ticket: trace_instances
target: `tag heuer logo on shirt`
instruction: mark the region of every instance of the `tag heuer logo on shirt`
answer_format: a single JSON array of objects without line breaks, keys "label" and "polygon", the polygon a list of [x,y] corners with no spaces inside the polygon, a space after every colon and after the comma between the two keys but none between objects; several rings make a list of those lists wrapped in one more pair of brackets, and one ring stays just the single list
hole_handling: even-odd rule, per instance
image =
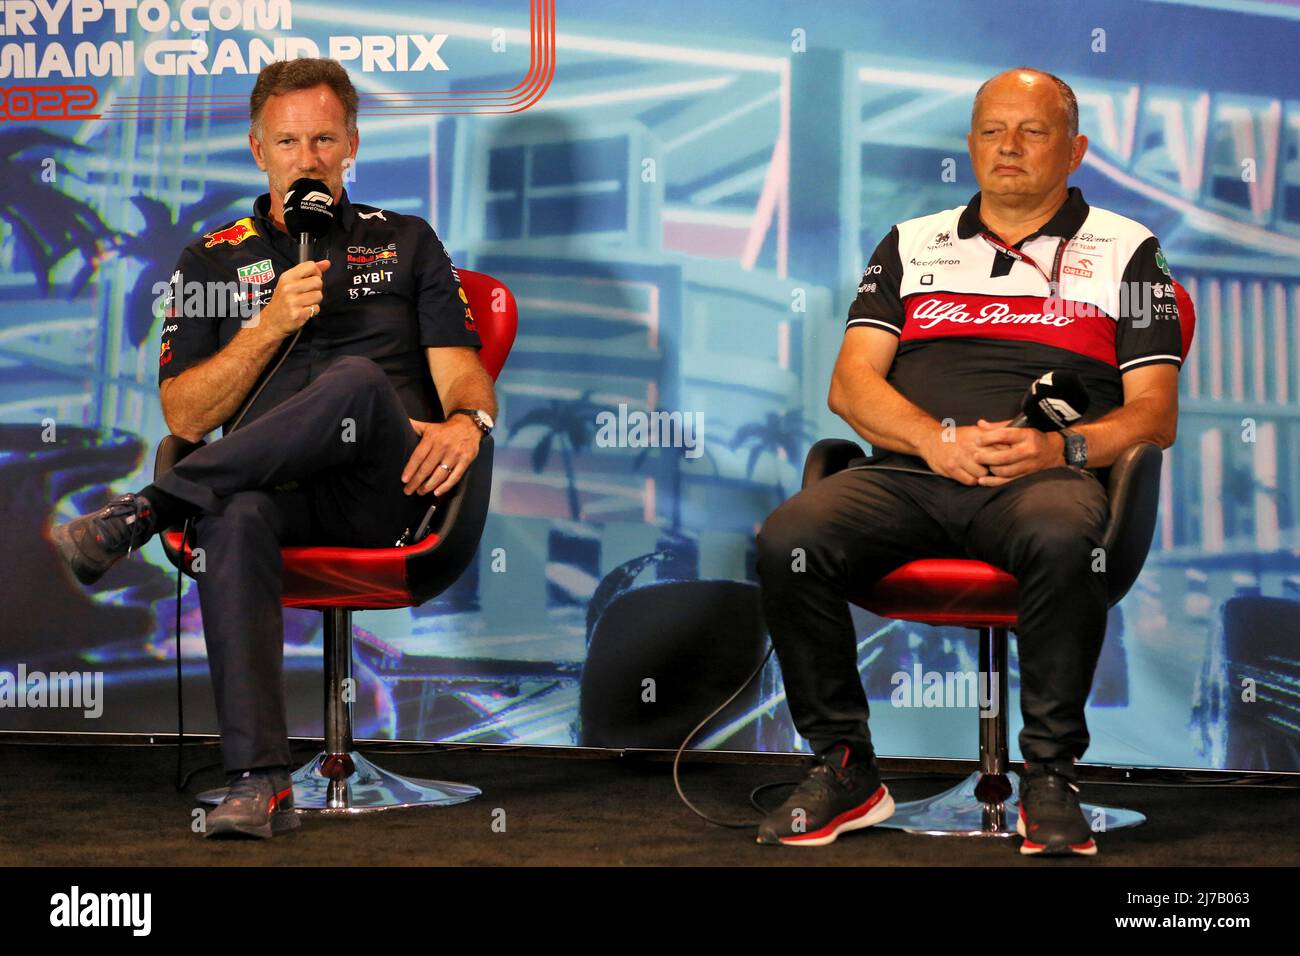
[{"label": "tag heuer logo on shirt", "polygon": [[240,284],[259,285],[265,285],[273,279],[275,274],[272,265],[271,260],[268,258],[237,269]]}]

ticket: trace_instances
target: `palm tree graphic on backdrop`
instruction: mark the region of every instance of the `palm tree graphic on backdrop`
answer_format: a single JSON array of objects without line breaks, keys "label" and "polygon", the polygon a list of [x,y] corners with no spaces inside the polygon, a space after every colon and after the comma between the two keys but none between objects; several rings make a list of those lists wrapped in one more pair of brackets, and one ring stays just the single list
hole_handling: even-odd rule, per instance
[{"label": "palm tree graphic on backdrop", "polygon": [[159,199],[141,194],[132,197],[131,201],[143,216],[144,224],[135,235],[122,235],[118,250],[121,255],[141,262],[144,266],[125,302],[125,333],[132,346],[139,346],[148,335],[155,319],[155,284],[168,281],[180,251],[195,239],[218,214],[247,197],[243,191],[231,188],[223,188],[208,193],[195,203],[180,207],[174,217],[170,207]]},{"label": "palm tree graphic on backdrop", "polygon": [[603,408],[590,401],[591,390],[574,399],[552,399],[545,405],[532,409],[515,423],[510,433],[512,439],[523,430],[534,426],[545,429],[532,450],[531,461],[533,471],[538,474],[546,467],[553,447],[558,446],[567,481],[568,502],[572,519],[576,521],[580,520],[581,510],[573,459],[576,454],[590,447],[594,436],[596,416]]},{"label": "palm tree graphic on backdrop", "polygon": [[792,409],[782,413],[770,412],[760,421],[751,422],[741,426],[731,440],[730,447],[735,450],[747,445],[751,446],[746,468],[747,477],[753,478],[756,465],[765,453],[769,453],[778,459],[775,471],[774,488],[782,502],[786,497],[781,479],[779,462],[782,456],[797,467],[803,459],[804,449],[811,437],[801,409]]},{"label": "palm tree graphic on backdrop", "polygon": [[[68,194],[44,178],[49,166],[45,161],[57,153],[90,153],[90,148],[65,137],[35,128],[16,128],[0,131],[0,152],[6,173],[6,188],[0,203],[0,218],[14,234],[15,240],[31,262],[41,296],[49,296],[52,271],[70,254],[81,252],[84,262],[69,286],[70,297],[75,297],[85,286],[100,263],[105,246],[111,243],[113,233],[91,205]],[[64,168],[65,175],[77,175]]]}]

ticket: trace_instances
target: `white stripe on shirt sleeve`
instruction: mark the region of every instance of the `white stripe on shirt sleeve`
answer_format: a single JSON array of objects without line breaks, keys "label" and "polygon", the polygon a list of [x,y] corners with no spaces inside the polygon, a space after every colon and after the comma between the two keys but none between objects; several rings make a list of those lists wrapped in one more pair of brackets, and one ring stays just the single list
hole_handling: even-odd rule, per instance
[{"label": "white stripe on shirt sleeve", "polygon": [[858,325],[872,325],[886,329],[895,335],[901,337],[901,331],[895,326],[883,320],[868,318],[858,318],[847,321],[846,328]]}]

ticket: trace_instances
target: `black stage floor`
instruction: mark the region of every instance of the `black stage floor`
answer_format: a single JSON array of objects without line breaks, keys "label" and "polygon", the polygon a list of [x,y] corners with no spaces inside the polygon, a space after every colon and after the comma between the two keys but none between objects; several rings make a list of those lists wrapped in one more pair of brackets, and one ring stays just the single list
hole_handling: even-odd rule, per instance
[{"label": "black stage floor", "polygon": [[[0,857],[10,866],[382,865],[753,866],[1280,866],[1300,864],[1300,791],[1238,785],[1165,787],[1084,782],[1084,800],[1139,810],[1149,817],[1142,827],[1098,835],[1099,854],[1091,859],[1041,860],[1019,856],[1017,839],[981,840],[927,837],[876,829],[846,835],[828,848],[775,848],[755,845],[754,831],[717,829],[698,819],[680,803],[673,789],[670,764],[660,757],[486,749],[401,752],[379,746],[366,751],[382,766],[408,775],[473,783],[484,792],[479,799],[453,807],[404,809],[349,817],[305,815],[301,829],[268,841],[206,841],[191,829],[195,792],[223,783],[217,766],[196,772],[184,794],[174,791],[175,747],[0,743],[5,782],[0,791]],[[682,767],[687,796],[713,816],[749,819],[748,793],[760,783],[798,778],[797,766],[770,762],[691,762]],[[903,777],[885,772],[895,799],[913,799],[943,790],[959,777]],[[216,745],[187,746],[187,770],[217,761]],[[785,797],[779,788],[762,797],[772,805]]]}]

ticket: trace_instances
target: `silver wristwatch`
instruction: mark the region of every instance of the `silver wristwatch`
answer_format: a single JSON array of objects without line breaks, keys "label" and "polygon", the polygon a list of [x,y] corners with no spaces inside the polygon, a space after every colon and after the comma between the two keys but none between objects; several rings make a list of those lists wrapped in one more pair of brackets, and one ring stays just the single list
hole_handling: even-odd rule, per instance
[{"label": "silver wristwatch", "polygon": [[463,414],[471,418],[484,435],[490,435],[492,430],[496,426],[493,419],[485,410],[477,409],[462,408],[454,410],[451,414]]}]

